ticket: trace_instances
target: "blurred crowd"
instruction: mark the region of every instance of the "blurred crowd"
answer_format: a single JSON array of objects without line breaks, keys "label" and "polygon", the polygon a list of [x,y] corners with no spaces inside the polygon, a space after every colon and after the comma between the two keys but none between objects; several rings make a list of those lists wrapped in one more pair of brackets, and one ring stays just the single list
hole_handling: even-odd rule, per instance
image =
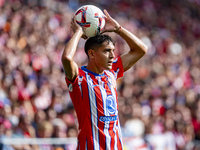
[{"label": "blurred crowd", "polygon": [[[118,79],[119,116],[124,138],[124,146],[125,150],[193,150],[200,150],[200,55],[200,0],[194,0],[111,0],[94,0],[91,2],[88,0],[0,0],[0,133],[1,139],[8,137],[18,138],[55,138],[76,137],[78,133],[76,115],[70,99],[61,62],[61,56],[63,48],[73,34],[70,28],[70,21],[76,9],[85,4],[93,4],[102,9],[107,9],[111,16],[117,20],[121,25],[136,35],[147,45],[149,49],[146,55],[128,71],[124,74],[124,78]],[[53,149],[62,150],[74,150],[76,145],[37,145],[33,146],[27,145],[20,145],[8,146],[0,144],[0,149],[34,149],[49,150]],[[75,56],[75,60],[79,66],[87,65],[87,57],[84,52],[84,40],[81,39]],[[113,38],[116,42],[116,48],[115,53],[116,57],[127,51],[128,47],[124,40],[115,34],[110,33]]]}]

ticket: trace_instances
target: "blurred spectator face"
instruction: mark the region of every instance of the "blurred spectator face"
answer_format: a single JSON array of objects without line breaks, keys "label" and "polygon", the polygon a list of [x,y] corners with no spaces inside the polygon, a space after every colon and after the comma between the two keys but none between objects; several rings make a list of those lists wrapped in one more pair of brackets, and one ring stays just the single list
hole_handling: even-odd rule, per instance
[{"label": "blurred spectator face", "polygon": [[66,128],[64,128],[58,125],[59,126],[57,126],[53,129],[55,129],[55,136],[61,138],[66,138],[67,136],[67,134],[66,130],[67,132]]},{"label": "blurred spectator face", "polygon": [[65,114],[64,116],[63,114],[63,119],[67,126],[70,127],[75,125],[76,124],[75,121],[76,121],[74,116],[70,114]]},{"label": "blurred spectator face", "polygon": [[155,134],[159,134],[163,133],[164,129],[164,125],[160,122],[155,122],[152,127],[152,133]]},{"label": "blurred spectator face", "polygon": [[67,136],[70,137],[77,137],[78,135],[77,129],[74,127],[70,128],[69,128],[67,132]]},{"label": "blurred spectator face", "polygon": [[[140,104],[136,103],[135,102],[132,106],[132,109],[133,113],[132,113],[134,117],[138,117],[142,116],[142,109]],[[125,109],[125,111],[126,111],[126,110]]]},{"label": "blurred spectator face", "polygon": [[176,125],[176,130],[178,133],[182,133],[182,135],[185,131],[186,124],[185,126],[184,122],[177,122]]},{"label": "blurred spectator face", "polygon": [[5,128],[3,124],[3,119],[4,118],[0,117],[0,135],[3,135]]},{"label": "blurred spectator face", "polygon": [[10,137],[12,136],[12,125],[9,120],[5,120],[4,118],[0,118],[0,135],[4,135]]},{"label": "blurred spectator face", "polygon": [[12,85],[9,90],[8,92],[10,97],[10,100],[14,102],[15,100],[15,103],[18,99],[18,90],[16,86],[14,85]]},{"label": "blurred spectator face", "polygon": [[35,119],[36,123],[40,123],[46,120],[46,113],[42,110],[38,110],[35,115]]},{"label": "blurred spectator face", "polygon": [[3,102],[0,101],[0,118],[2,116],[3,117],[5,115],[4,106]]},{"label": "blurred spectator face", "polygon": [[23,131],[27,131],[28,130],[28,126],[32,124],[31,123],[30,117],[26,116],[21,116],[19,122],[19,126]]},{"label": "blurred spectator face", "polygon": [[10,116],[12,111],[10,110],[12,110],[10,105],[5,105],[4,110],[5,112],[4,117],[7,118]]},{"label": "blurred spectator face", "polygon": [[173,131],[174,129],[175,124],[173,119],[167,119],[166,118],[165,123],[166,130]]},{"label": "blurred spectator face", "polygon": [[8,137],[12,137],[12,133],[13,133],[12,129],[12,125],[11,125],[10,121],[6,120],[4,122],[4,129],[5,127],[4,134]]},{"label": "blurred spectator face", "polygon": [[48,138],[52,137],[53,132],[53,128],[52,124],[48,121],[43,121],[45,122],[40,123],[38,127],[38,134],[40,138]]},{"label": "blurred spectator face", "polygon": [[49,121],[52,120],[57,117],[57,114],[55,110],[53,109],[49,109],[47,113],[47,116]]},{"label": "blurred spectator face", "polygon": [[193,140],[195,135],[194,130],[194,126],[193,128],[192,124],[188,124],[186,127],[185,132],[185,137],[187,142],[188,142]]},{"label": "blurred spectator face", "polygon": [[18,117],[20,117],[21,113],[20,112],[20,105],[17,103],[13,105],[12,110],[12,114]]}]

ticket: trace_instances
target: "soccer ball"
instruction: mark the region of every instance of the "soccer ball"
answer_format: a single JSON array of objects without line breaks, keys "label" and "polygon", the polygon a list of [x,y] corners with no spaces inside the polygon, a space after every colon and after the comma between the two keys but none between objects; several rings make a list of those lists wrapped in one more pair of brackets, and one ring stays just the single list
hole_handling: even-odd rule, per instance
[{"label": "soccer ball", "polygon": [[88,37],[92,37],[97,35],[100,34],[105,25],[105,20],[103,12],[97,7],[93,5],[85,5],[81,7],[75,12],[75,19],[77,23],[81,26],[83,30],[85,35]]}]

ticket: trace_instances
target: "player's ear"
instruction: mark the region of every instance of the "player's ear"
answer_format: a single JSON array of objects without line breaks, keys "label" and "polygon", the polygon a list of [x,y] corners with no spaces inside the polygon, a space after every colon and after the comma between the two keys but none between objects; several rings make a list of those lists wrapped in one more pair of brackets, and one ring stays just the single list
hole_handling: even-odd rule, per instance
[{"label": "player's ear", "polygon": [[90,49],[89,48],[88,53],[89,58],[94,58],[94,50]]}]

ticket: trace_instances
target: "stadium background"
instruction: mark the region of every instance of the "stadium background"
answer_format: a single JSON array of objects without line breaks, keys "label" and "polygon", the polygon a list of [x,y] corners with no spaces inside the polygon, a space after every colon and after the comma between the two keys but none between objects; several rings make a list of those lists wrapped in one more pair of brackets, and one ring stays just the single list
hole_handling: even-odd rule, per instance
[{"label": "stadium background", "polygon": [[[91,2],[87,0],[0,0],[0,132],[1,140],[0,149],[6,149],[13,150],[12,146],[5,142],[5,138],[68,138],[77,136],[77,124],[75,112],[71,103],[67,87],[64,79],[64,75],[60,59],[63,48],[72,35],[70,28],[71,17],[76,9],[85,4],[93,4],[103,9],[107,9],[110,14],[114,18],[123,26],[140,38],[147,44],[149,49],[147,54],[131,69],[125,73],[124,78],[118,81],[119,112],[126,150],[138,149],[142,150],[155,149],[162,150],[189,149],[199,149],[200,129],[200,12],[200,0],[194,0],[100,0],[94,0]],[[45,150],[49,149],[66,150],[71,150],[75,149],[75,144],[64,144],[49,145],[48,142],[46,144],[34,145],[30,144],[22,145],[14,145],[15,149],[38,149]],[[75,61],[81,66],[87,64],[87,58],[83,51],[84,45],[84,40],[80,40],[78,48],[75,57]],[[128,47],[120,37],[113,34],[110,35],[117,41],[116,48],[116,56],[126,51]]]}]

